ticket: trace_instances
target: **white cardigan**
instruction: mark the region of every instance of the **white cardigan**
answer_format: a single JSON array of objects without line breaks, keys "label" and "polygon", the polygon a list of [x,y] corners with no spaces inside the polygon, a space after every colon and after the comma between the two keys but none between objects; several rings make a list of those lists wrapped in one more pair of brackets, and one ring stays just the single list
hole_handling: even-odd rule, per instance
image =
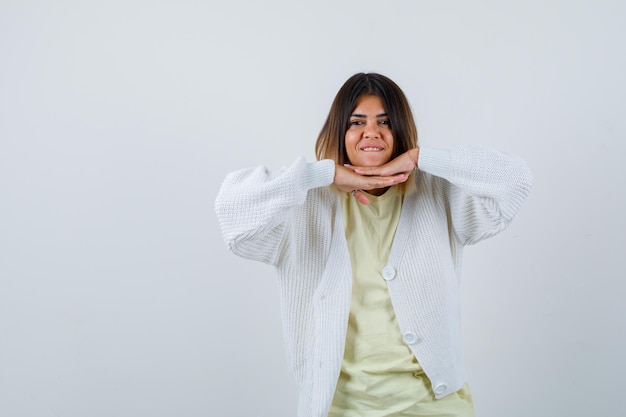
[{"label": "white cardigan", "polygon": [[[215,208],[227,247],[237,255],[274,265],[277,270],[282,319],[289,367],[299,386],[298,417],[326,417],[332,401],[342,362],[350,304],[352,274],[341,214],[341,195],[330,188],[334,178],[335,164],[331,159],[308,163],[300,157],[291,166],[272,172],[263,167],[236,171],[227,176],[217,196]],[[463,247],[494,235],[506,228],[520,208],[530,189],[533,176],[522,159],[484,147],[464,146],[450,151],[420,147],[415,191],[405,196],[400,219],[387,266],[380,273],[387,282],[390,296],[404,340],[415,355],[431,382],[436,397],[441,398],[460,389],[467,377],[462,359],[459,282]]]}]

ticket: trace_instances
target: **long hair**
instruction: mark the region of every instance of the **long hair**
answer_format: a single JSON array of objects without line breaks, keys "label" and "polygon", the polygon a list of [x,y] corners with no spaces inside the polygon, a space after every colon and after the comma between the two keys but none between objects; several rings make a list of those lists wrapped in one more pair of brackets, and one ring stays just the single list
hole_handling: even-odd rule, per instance
[{"label": "long hair", "polygon": [[[389,78],[377,73],[359,73],[350,77],[339,90],[333,101],[327,118],[318,136],[315,147],[317,160],[330,159],[341,165],[349,163],[345,145],[345,135],[349,127],[350,117],[356,106],[359,99],[363,96],[371,95],[380,97],[389,119],[393,136],[393,148],[392,159],[417,146],[418,141],[417,130],[408,101],[399,86]],[[405,193],[411,188],[413,181],[413,174],[408,181],[398,185],[401,193]]]}]

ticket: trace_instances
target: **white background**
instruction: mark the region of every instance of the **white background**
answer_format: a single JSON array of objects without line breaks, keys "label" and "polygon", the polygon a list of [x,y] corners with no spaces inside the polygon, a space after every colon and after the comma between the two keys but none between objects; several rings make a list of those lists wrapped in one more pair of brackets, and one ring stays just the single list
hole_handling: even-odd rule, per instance
[{"label": "white background", "polygon": [[295,416],[296,388],[287,372],[273,269],[237,258],[225,249],[212,206],[220,183],[228,171],[259,164],[278,169],[301,155],[314,160],[313,145],[336,91],[351,74],[363,71],[387,74],[404,89],[413,107],[422,144],[446,148],[468,143],[485,144],[525,157],[534,172],[535,186],[514,224],[502,234],[466,251],[463,280],[465,353],[478,417],[622,416],[626,342],[624,262],[626,66],[626,7],[622,1],[315,1],[109,1],[92,2],[0,0],[0,417]]}]

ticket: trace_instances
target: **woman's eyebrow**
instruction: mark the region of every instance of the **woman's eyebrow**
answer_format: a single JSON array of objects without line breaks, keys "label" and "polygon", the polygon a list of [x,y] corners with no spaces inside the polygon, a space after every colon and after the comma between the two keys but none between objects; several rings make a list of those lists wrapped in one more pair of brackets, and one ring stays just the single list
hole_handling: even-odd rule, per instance
[{"label": "woman's eyebrow", "polygon": [[[363,114],[352,114],[351,117],[360,118],[367,118],[367,116]],[[387,117],[389,115],[386,113],[382,113],[375,116],[377,118],[383,117]]]}]

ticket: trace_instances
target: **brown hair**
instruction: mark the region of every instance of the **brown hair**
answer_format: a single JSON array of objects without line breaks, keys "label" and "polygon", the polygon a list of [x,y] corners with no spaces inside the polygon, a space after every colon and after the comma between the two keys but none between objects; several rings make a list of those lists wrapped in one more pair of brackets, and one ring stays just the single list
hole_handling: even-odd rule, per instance
[{"label": "brown hair", "polygon": [[[386,112],[389,118],[394,140],[392,159],[417,146],[418,141],[416,125],[407,99],[397,84],[390,79],[380,74],[372,73],[359,73],[350,77],[339,90],[333,101],[327,118],[318,136],[315,147],[316,156],[318,160],[325,159],[332,159],[338,164],[342,165],[349,162],[345,146],[345,134],[348,130],[350,117],[359,99],[363,96],[371,95],[380,97]],[[400,192],[404,193],[408,191],[412,183],[413,175],[408,181],[399,185]]]}]

